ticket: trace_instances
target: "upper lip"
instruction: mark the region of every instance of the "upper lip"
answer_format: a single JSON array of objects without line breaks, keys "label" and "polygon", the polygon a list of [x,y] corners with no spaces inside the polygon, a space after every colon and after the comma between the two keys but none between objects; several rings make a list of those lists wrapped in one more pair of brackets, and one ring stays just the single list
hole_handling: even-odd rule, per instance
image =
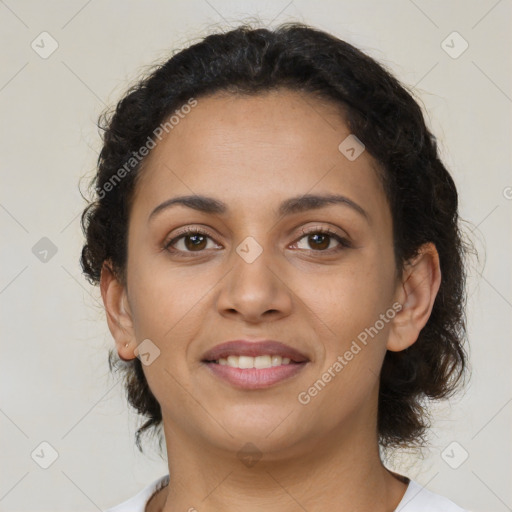
[{"label": "upper lip", "polygon": [[270,340],[255,341],[239,340],[234,340],[219,344],[206,352],[201,359],[204,361],[216,361],[222,358],[226,358],[231,355],[238,355],[255,357],[263,355],[278,355],[282,357],[286,357],[295,362],[305,362],[309,360],[308,357],[296,349],[278,341]]}]

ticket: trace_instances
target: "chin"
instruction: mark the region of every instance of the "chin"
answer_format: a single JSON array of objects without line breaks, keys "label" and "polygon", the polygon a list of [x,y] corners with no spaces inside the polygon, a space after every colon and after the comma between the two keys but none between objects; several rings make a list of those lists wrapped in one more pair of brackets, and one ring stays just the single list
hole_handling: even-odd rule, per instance
[{"label": "chin", "polygon": [[[239,405],[227,409],[228,413],[218,420],[226,430],[223,436],[228,443],[234,443],[238,447],[248,442],[252,443],[261,450],[267,452],[273,452],[282,451],[286,446],[295,444],[300,437],[297,425],[297,418],[291,407],[285,408],[280,405],[266,405],[262,406]],[[234,437],[232,439],[226,431]]]}]

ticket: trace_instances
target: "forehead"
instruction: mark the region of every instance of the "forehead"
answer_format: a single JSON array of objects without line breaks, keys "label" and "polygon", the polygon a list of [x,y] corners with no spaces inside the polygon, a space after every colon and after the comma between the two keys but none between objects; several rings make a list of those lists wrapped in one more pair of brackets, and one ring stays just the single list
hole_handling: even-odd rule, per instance
[{"label": "forehead", "polygon": [[222,198],[224,202],[240,206],[249,202],[255,205],[275,197],[276,201],[306,193],[326,192],[343,193],[360,203],[365,203],[377,208],[386,204],[376,169],[376,161],[365,151],[352,162],[339,150],[339,146],[350,134],[339,106],[332,101],[320,99],[305,93],[282,89],[256,95],[237,95],[222,93],[198,98],[196,106],[190,110],[154,148],[144,162],[141,178],[137,185],[135,202],[146,210],[172,196],[194,193]]}]

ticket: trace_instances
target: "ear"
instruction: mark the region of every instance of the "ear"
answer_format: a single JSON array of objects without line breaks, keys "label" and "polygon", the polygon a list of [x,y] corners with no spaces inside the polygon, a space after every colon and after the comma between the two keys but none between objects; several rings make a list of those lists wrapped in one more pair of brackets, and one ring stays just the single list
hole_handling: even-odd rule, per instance
[{"label": "ear", "polygon": [[127,297],[126,289],[118,280],[111,269],[109,262],[104,262],[101,272],[100,281],[100,289],[106,313],[107,321],[110,331],[114,339],[119,357],[125,361],[136,358],[134,351],[137,345],[133,327],[132,316]]},{"label": "ear", "polygon": [[411,261],[407,265],[397,288],[396,299],[402,305],[402,309],[398,312],[392,322],[386,347],[391,351],[401,351],[412,345],[417,339],[421,330],[426,324],[430,316],[441,281],[441,273],[438,253],[434,244],[430,242],[422,246],[418,255]]}]

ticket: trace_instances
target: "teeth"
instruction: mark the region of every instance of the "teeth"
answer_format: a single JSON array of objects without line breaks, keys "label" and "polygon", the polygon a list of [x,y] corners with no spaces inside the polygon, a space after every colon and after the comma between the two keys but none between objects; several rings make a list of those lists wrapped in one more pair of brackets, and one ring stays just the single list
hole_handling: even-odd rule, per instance
[{"label": "teeth", "polygon": [[[243,369],[252,368],[254,367],[254,358],[249,356],[239,356],[238,359],[238,367]],[[230,358],[228,358],[228,364],[233,364],[236,362],[232,360],[230,362],[229,359],[234,356],[230,356]]]},{"label": "teeth", "polygon": [[290,364],[290,358],[284,357],[284,358],[278,355],[265,355],[253,357],[249,356],[241,356],[231,355],[226,358],[222,358],[216,361],[217,364],[230,366],[231,367],[243,369],[248,369],[252,368],[261,369],[272,368],[270,367]]}]

